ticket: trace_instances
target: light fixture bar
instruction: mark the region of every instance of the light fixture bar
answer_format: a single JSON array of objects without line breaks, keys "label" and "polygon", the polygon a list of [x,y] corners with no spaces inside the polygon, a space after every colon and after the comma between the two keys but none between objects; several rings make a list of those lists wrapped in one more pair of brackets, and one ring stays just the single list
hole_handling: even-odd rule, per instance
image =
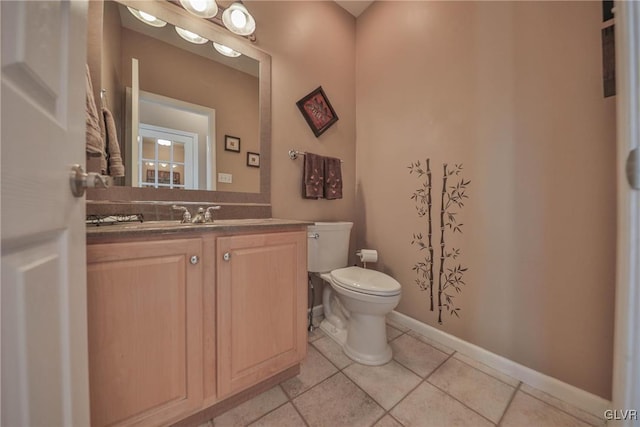
[{"label": "light fixture bar", "polygon": [[[201,18],[218,25],[216,26],[222,27],[230,31],[225,25],[222,19],[222,15],[227,8],[221,7],[223,6],[218,5],[218,12],[215,16],[208,18]],[[248,35],[240,35],[245,38],[251,42],[256,42],[257,38],[256,39],[255,33]],[[180,0],[168,0],[168,2],[173,4],[178,7],[183,8],[181,4]]]}]

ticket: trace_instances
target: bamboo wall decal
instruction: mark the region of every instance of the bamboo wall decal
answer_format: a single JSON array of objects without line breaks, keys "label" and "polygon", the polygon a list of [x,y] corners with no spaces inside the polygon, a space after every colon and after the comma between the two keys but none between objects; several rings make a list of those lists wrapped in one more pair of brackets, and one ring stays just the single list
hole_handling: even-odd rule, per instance
[{"label": "bamboo wall decal", "polygon": [[[462,164],[456,164],[451,169],[446,162],[443,166],[443,181],[441,194],[440,217],[440,260],[437,295],[438,303],[438,322],[442,325],[442,313],[443,309],[459,318],[459,308],[455,307],[453,300],[455,296],[452,292],[460,293],[464,284],[463,276],[467,269],[460,264],[448,268],[447,259],[456,260],[460,253],[460,249],[452,248],[447,252],[446,242],[447,228],[453,233],[462,233],[463,224],[457,222],[456,216],[464,205],[464,199],[467,199],[466,190],[470,182],[461,177],[455,185],[447,187],[455,176],[460,176],[462,169]],[[412,270],[416,272],[417,277],[415,281],[421,290],[429,290],[430,296],[430,310],[434,312],[434,276],[433,272],[434,256],[432,241],[432,199],[431,192],[433,183],[430,165],[430,159],[426,159],[426,170],[422,168],[420,161],[409,164],[409,174],[416,173],[419,178],[426,177],[421,187],[412,194],[411,199],[415,201],[415,206],[417,213],[420,218],[427,216],[427,243],[425,244],[422,233],[414,233],[411,244],[418,246],[419,252],[428,248],[428,255],[414,265]]]},{"label": "bamboo wall decal", "polygon": [[442,325],[442,292],[443,288],[442,281],[444,271],[445,257],[445,242],[444,238],[445,228],[444,218],[445,210],[445,195],[447,194],[446,187],[448,176],[446,162],[443,166],[443,183],[441,195],[440,225],[440,265],[438,283],[438,323]]},{"label": "bamboo wall decal", "polygon": [[410,174],[416,173],[419,179],[426,174],[426,180],[423,185],[412,194],[411,199],[416,201],[415,207],[419,217],[429,216],[427,222],[428,226],[427,245],[424,243],[422,233],[414,234],[411,244],[417,245],[420,251],[428,249],[429,255],[414,265],[413,270],[417,273],[416,283],[421,290],[429,290],[430,294],[430,310],[434,312],[433,271],[432,221],[431,213],[432,201],[431,195],[432,181],[432,176],[430,168],[430,159],[426,159],[426,172],[421,166],[420,161],[413,163],[408,167]]}]

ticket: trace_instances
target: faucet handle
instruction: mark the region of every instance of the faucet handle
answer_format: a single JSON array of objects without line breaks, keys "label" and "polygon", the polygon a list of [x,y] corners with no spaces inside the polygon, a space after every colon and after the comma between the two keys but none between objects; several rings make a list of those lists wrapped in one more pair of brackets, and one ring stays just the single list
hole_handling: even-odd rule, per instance
[{"label": "faucet handle", "polygon": [[207,222],[214,222],[212,210],[220,210],[221,208],[220,204],[215,206],[211,206],[207,207],[207,208],[204,215],[204,221]]},{"label": "faucet handle", "polygon": [[190,223],[191,221],[191,215],[187,208],[184,206],[176,205],[172,205],[173,210],[182,210],[183,212],[183,216],[181,222],[182,223]]}]

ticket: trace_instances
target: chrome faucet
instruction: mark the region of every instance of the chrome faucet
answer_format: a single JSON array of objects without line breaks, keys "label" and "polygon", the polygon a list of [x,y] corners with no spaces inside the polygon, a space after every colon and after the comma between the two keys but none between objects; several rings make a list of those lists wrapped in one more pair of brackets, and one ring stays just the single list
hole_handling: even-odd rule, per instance
[{"label": "chrome faucet", "polygon": [[199,207],[196,214],[193,218],[188,210],[185,206],[177,205],[172,205],[173,210],[179,210],[183,211],[181,223],[210,223],[214,222],[213,213],[210,211],[222,209],[220,205],[206,207],[206,211],[203,207]]},{"label": "chrome faucet", "polygon": [[182,210],[183,212],[181,223],[191,223],[191,215],[187,208],[183,206],[177,205],[172,205],[173,210]]},{"label": "chrome faucet", "polygon": [[192,223],[203,223],[207,222],[206,220],[204,208],[200,207],[199,207],[195,216],[192,221]]}]

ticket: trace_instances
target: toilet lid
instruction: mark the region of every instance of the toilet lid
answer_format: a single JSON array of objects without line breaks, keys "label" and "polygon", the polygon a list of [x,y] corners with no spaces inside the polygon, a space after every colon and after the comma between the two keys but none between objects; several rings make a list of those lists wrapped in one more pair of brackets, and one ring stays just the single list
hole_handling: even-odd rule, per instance
[{"label": "toilet lid", "polygon": [[334,270],[330,273],[332,280],[335,284],[344,288],[358,292],[374,295],[387,296],[396,295],[400,293],[401,289],[401,285],[393,278],[383,273],[374,270],[370,270],[353,266]]}]

